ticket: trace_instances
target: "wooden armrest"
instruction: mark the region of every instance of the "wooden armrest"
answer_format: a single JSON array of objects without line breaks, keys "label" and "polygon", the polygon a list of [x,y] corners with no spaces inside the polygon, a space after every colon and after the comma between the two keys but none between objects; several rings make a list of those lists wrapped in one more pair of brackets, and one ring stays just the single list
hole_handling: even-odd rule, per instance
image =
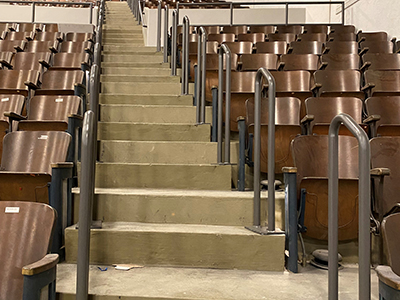
[{"label": "wooden armrest", "polygon": [[392,270],[390,266],[377,266],[375,270],[377,273],[379,280],[395,290],[400,290],[400,276],[396,275]]},{"label": "wooden armrest", "polygon": [[30,88],[33,89],[38,89],[38,86],[34,83],[29,81],[25,81],[24,84]]},{"label": "wooden armrest", "polygon": [[297,168],[295,167],[283,167],[282,170],[283,173],[297,173]]},{"label": "wooden armrest", "polygon": [[[360,43],[366,40],[366,39],[367,38],[363,37],[357,42]],[[358,32],[357,35],[359,34]]]},{"label": "wooden armrest", "polygon": [[288,47],[287,51],[287,55],[288,54],[292,53],[293,49],[293,47]]},{"label": "wooden armrest", "polygon": [[301,124],[309,123],[314,120],[314,115],[308,115],[304,116],[302,120],[301,119]]},{"label": "wooden armrest", "polygon": [[329,37],[328,42],[330,42],[334,41],[334,37]]},{"label": "wooden armrest", "polygon": [[322,52],[323,55],[329,53],[330,49],[330,47],[325,47],[323,50],[323,54]]},{"label": "wooden armrest", "polygon": [[14,49],[18,52],[23,52],[24,50],[19,46],[14,46]]},{"label": "wooden armrest", "polygon": [[52,163],[51,166],[53,168],[73,168],[74,164],[71,162],[62,162],[60,163]]},{"label": "wooden armrest", "polygon": [[397,38],[396,37],[392,37],[391,41],[392,43],[396,43]]},{"label": "wooden armrest", "polygon": [[213,85],[211,88],[212,89],[218,89],[218,86]]},{"label": "wooden armrest", "polygon": [[56,266],[59,260],[59,255],[57,254],[47,254],[45,257],[38,261],[31,264],[27,265],[22,268],[22,275],[29,276],[31,276],[42,273],[46,271],[51,269]]},{"label": "wooden armrest", "polygon": [[373,176],[390,176],[391,172],[389,168],[374,168],[370,170],[370,175]]},{"label": "wooden armrest", "polygon": [[364,47],[359,53],[360,57],[361,56],[368,52],[369,48],[370,47]]},{"label": "wooden armrest", "polygon": [[319,90],[322,86],[323,85],[319,83],[315,83],[313,87],[312,86],[311,91],[314,91],[312,92]]},{"label": "wooden armrest", "polygon": [[285,62],[279,62],[278,67],[278,71],[282,71],[283,70],[285,66]]},{"label": "wooden armrest", "polygon": [[13,120],[19,120],[17,121],[25,120],[28,118],[25,116],[23,116],[14,112],[6,112],[5,111],[4,116],[9,118]]},{"label": "wooden armrest", "polygon": [[52,46],[48,48],[50,49],[49,50],[53,53],[58,53],[57,49],[53,46]]},{"label": "wooden armrest", "polygon": [[85,89],[86,88],[85,85],[84,85],[80,83],[75,83],[75,85],[73,86],[78,87]]},{"label": "wooden armrest", "polygon": [[236,119],[237,122],[241,121],[245,121],[245,117],[241,116],[237,117],[237,121]]},{"label": "wooden armrest", "polygon": [[40,62],[39,63],[45,67],[48,68],[50,68],[50,64],[46,61],[42,59],[38,61]]},{"label": "wooden armrest", "polygon": [[67,118],[72,118],[76,119],[83,120],[83,117],[81,115],[75,114],[71,114],[67,116],[69,117]]},{"label": "wooden armrest", "polygon": [[326,67],[328,66],[328,63],[326,62],[322,62],[320,66],[319,65],[319,70],[323,70],[327,68]]},{"label": "wooden armrest", "polygon": [[362,86],[361,91],[364,91],[369,90],[375,87],[375,84],[373,83],[367,83],[363,88]]},{"label": "wooden armrest", "polygon": [[373,123],[379,120],[380,120],[381,116],[379,115],[371,115],[367,117],[363,122],[364,124],[368,124]]},{"label": "wooden armrest", "polygon": [[371,64],[371,62],[368,62],[368,61],[364,63],[360,69],[362,72],[363,72],[369,68]]}]

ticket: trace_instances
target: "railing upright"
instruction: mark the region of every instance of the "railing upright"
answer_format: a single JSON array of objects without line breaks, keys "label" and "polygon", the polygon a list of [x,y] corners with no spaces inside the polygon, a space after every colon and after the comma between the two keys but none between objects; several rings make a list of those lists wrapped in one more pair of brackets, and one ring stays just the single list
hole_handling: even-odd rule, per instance
[{"label": "railing upright", "polygon": [[329,255],[328,260],[328,276],[329,286],[328,288],[329,300],[338,300],[338,191],[339,182],[338,175],[339,171],[338,164],[338,135],[341,124],[345,125],[353,135],[357,138],[359,145],[359,193],[358,197],[359,201],[359,236],[358,240],[359,272],[358,287],[359,299],[364,300],[371,299],[370,259],[370,149],[368,137],[364,130],[347,114],[342,113],[334,117],[329,128],[329,167],[328,190],[328,251]]},{"label": "railing upright", "polygon": [[[218,114],[217,137],[217,153],[217,161],[219,164],[223,164],[222,151],[222,135],[223,97],[224,85],[226,90],[225,97],[225,143],[224,164],[230,164],[230,124],[231,84],[231,52],[229,48],[226,44],[222,44],[219,50],[219,57],[218,80]],[[223,81],[224,60],[224,53],[225,55],[226,76],[225,85]]]},{"label": "railing upright", "polygon": [[207,32],[202,26],[197,29],[198,31],[198,46],[197,65],[197,71],[196,78],[197,76],[196,89],[196,124],[205,124],[205,92],[206,70],[206,52]]},{"label": "railing upright", "polygon": [[157,52],[160,52],[161,50],[161,30],[162,9],[161,0],[158,1],[157,14]]},{"label": "railing upright", "polygon": [[164,50],[163,57],[164,58],[163,62],[166,63],[168,62],[168,41],[169,15],[169,8],[167,3],[165,6],[164,26],[164,39],[163,52]]},{"label": "railing upright", "polygon": [[[275,100],[276,95],[275,90],[276,85],[274,78],[266,68],[260,68],[257,72],[255,80],[255,89],[254,104],[255,108],[254,121],[254,196],[253,227],[247,227],[248,229],[261,234],[271,234],[282,233],[275,230],[275,146]],[[261,227],[261,206],[260,183],[261,145],[261,94],[263,87],[263,77],[268,81],[268,221],[267,228]]]},{"label": "railing upright", "polygon": [[189,38],[189,34],[190,22],[188,16],[185,15],[183,19],[183,30],[182,51],[182,90],[181,94],[183,95],[187,95],[189,91]]},{"label": "railing upright", "polygon": [[172,76],[176,76],[177,74],[177,62],[176,58],[177,54],[177,21],[178,23],[177,16],[177,10],[173,10],[172,15],[172,26],[171,49],[171,74]]}]

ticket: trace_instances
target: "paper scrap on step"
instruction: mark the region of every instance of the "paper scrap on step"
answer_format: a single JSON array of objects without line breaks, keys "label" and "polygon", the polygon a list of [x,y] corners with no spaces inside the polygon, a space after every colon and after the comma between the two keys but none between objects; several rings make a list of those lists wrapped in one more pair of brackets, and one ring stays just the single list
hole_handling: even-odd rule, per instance
[{"label": "paper scrap on step", "polygon": [[131,269],[137,268],[141,268],[145,267],[141,265],[129,264],[113,264],[113,266],[114,266],[116,270],[122,270],[127,271]]}]

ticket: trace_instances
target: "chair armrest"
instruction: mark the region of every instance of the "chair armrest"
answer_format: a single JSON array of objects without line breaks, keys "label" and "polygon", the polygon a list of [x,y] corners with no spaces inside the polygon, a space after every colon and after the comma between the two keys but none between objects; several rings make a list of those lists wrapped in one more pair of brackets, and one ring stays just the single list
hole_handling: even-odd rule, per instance
[{"label": "chair armrest", "polygon": [[390,41],[395,44],[397,39],[396,37],[392,37],[392,39]]},{"label": "chair armrest", "polygon": [[315,83],[313,87],[312,86],[311,90],[313,93],[317,93],[322,86],[323,85],[319,83]]},{"label": "chair armrest", "polygon": [[42,59],[38,61],[40,62],[39,63],[45,67],[48,68],[50,68],[50,64],[46,61]]},{"label": "chair armrest", "polygon": [[330,49],[330,47],[325,47],[323,50],[323,54],[322,52],[323,55],[329,53]]},{"label": "chair armrest", "polygon": [[283,167],[282,169],[282,173],[297,173],[297,167]]},{"label": "chair armrest", "polygon": [[278,71],[283,71],[283,70],[285,66],[285,62],[279,62],[278,67]]},{"label": "chair armrest", "polygon": [[379,115],[371,115],[367,117],[363,122],[365,124],[376,123],[376,121],[380,120],[381,116]]},{"label": "chair armrest", "polygon": [[388,286],[396,290],[400,290],[400,276],[396,275],[392,270],[390,266],[386,266],[380,265],[375,270],[377,273],[379,280],[384,283]]},{"label": "chair armrest", "polygon": [[23,116],[14,112],[6,112],[5,111],[4,116],[10,119],[9,123],[11,121],[18,121],[25,120],[28,118],[25,116]]},{"label": "chair armrest", "polygon": [[326,62],[322,62],[319,67],[318,69],[321,70],[325,70],[328,65],[328,63]]},{"label": "chair armrest", "polygon": [[287,52],[287,54],[289,54],[293,52],[293,47],[288,47]]},{"label": "chair armrest", "polygon": [[360,69],[361,72],[363,72],[367,70],[370,66],[371,64],[371,62],[368,62],[368,61],[364,63]]},{"label": "chair armrest", "polygon": [[[365,36],[364,38],[363,36],[359,41],[358,39],[358,43],[360,43],[366,40]],[[358,34],[357,32],[357,37],[360,32],[361,34],[361,30]]]},{"label": "chair armrest", "polygon": [[363,87],[362,86],[361,91],[369,91],[376,86],[375,85],[374,83],[368,83]]},{"label": "chair armrest", "polygon": [[52,169],[56,168],[61,169],[73,168],[74,164],[71,162],[62,162],[60,163],[52,163],[51,165]]},{"label": "chair armrest", "polygon": [[81,115],[75,114],[71,114],[67,116],[69,117],[67,118],[71,118],[79,120],[83,120],[83,117]]},{"label": "chair armrest", "polygon": [[39,87],[34,83],[30,81],[25,81],[24,83],[28,88],[33,89],[38,89]]},{"label": "chair armrest", "polygon": [[27,265],[22,268],[22,275],[29,276],[37,275],[53,268],[56,266],[59,260],[59,255],[57,254],[47,254],[45,257],[38,261],[31,264]]},{"label": "chair armrest", "polygon": [[370,170],[370,175],[374,177],[381,177],[388,176],[392,173],[391,172],[389,168],[374,168]]},{"label": "chair armrest", "polygon": [[211,88],[212,89],[218,89],[218,86],[213,85]]},{"label": "chair armrest", "polygon": [[301,125],[302,133],[304,135],[310,135],[312,134],[311,129],[310,123],[314,120],[314,115],[305,115],[301,121]]},{"label": "chair armrest", "polygon": [[306,115],[306,117],[305,115],[301,121],[301,124],[304,124],[309,123],[314,120],[314,115]]},{"label": "chair armrest", "polygon": [[359,56],[361,56],[368,52],[369,48],[370,47],[365,47],[359,52]]}]

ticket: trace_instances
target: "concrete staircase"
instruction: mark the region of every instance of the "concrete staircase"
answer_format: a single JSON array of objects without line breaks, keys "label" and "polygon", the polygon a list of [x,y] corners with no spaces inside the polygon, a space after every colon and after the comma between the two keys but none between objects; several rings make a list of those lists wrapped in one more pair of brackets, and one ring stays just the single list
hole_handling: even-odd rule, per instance
[{"label": "concrete staircase", "polygon": [[[170,267],[284,271],[284,235],[260,236],[249,231],[243,227],[252,224],[252,192],[238,192],[232,190],[233,166],[216,164],[216,144],[210,142],[210,124],[195,125],[195,109],[192,105],[192,95],[180,96],[180,78],[170,76],[169,64],[164,64],[162,54],[150,47],[143,47],[142,27],[137,26],[126,2],[106,2],[107,12],[104,28],[103,60],[101,82],[99,138],[99,161],[96,168],[96,194],[94,206],[94,218],[103,220],[103,229],[92,229],[90,263],[98,265],[125,264],[136,264],[151,267],[159,266]],[[66,287],[68,281],[74,282],[75,278],[70,265],[76,263],[78,230],[73,226],[66,229],[65,235],[66,251],[66,262],[58,267],[60,286]],[[277,193],[277,226],[282,228],[284,207],[284,193]],[[79,187],[74,192],[74,222],[78,222],[79,192]],[[71,288],[57,289],[62,299],[71,299]],[[94,295],[94,299],[115,299],[105,295]],[[233,161],[237,160],[237,148],[232,146]],[[266,208],[266,194],[262,194],[262,205]],[[211,111],[207,109],[207,123],[211,118]],[[147,298],[144,294],[137,299]]]}]

